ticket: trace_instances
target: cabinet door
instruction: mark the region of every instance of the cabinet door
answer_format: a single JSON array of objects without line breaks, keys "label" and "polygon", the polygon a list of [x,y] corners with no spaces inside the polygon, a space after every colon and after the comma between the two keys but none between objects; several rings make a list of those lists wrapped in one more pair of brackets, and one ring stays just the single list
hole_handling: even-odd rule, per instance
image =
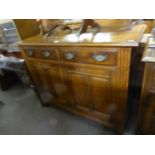
[{"label": "cabinet door", "polygon": [[36,85],[39,92],[41,98],[44,103],[52,103],[54,104],[60,101],[61,102],[65,102],[64,96],[65,88],[62,81],[61,75],[61,71],[59,66],[55,64],[44,62],[40,62],[38,61],[32,62],[33,61],[29,62],[29,66],[30,70],[33,80]]},{"label": "cabinet door", "polygon": [[67,93],[68,95],[68,99],[70,103],[73,107],[75,107],[80,106],[78,107],[89,109],[89,104],[88,97],[88,93],[86,77],[79,73],[80,74],[76,73],[73,73],[68,70],[67,72],[66,70],[66,74],[65,78],[66,82],[66,86],[68,89]]},{"label": "cabinet door", "polygon": [[113,114],[112,113],[114,104],[112,103],[111,96],[112,91],[111,88],[110,83],[111,85],[110,71],[105,69],[92,68],[88,67],[77,67],[73,65],[73,66],[64,67],[66,86],[68,89],[68,98],[75,109],[83,114],[84,114],[91,117],[96,120],[102,122],[106,124],[112,125],[111,118]]},{"label": "cabinet door", "polygon": [[144,133],[149,134],[155,134],[155,95],[149,95],[147,102],[145,103],[146,105],[146,109],[144,115],[144,120],[143,127]]},{"label": "cabinet door", "polygon": [[91,102],[93,110],[97,112],[103,113],[108,115],[108,108],[110,105],[110,82],[109,78],[103,78],[95,76],[90,76],[89,79],[89,84],[91,91]]},{"label": "cabinet door", "polygon": [[154,63],[146,63],[145,65],[145,69],[143,77],[143,84],[142,89],[141,100],[139,110],[139,115],[138,120],[137,131],[138,133],[149,134],[155,134],[155,67]]}]

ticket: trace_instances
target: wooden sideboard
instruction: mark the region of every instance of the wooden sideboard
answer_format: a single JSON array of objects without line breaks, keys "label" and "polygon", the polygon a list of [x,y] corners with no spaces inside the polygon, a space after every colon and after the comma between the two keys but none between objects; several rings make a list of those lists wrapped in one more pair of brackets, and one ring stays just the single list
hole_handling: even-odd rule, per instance
[{"label": "wooden sideboard", "polygon": [[151,33],[152,30],[155,25],[155,20],[153,19],[144,19],[144,21],[147,26],[146,31],[145,29],[145,33]]},{"label": "wooden sideboard", "polygon": [[75,34],[60,36],[62,35],[54,36],[49,40],[45,40],[43,36],[39,35],[25,40],[20,45],[21,50],[31,76],[36,87],[43,104],[46,104],[63,108],[76,114],[94,120],[107,126],[115,129],[120,133],[122,133],[124,128],[126,118],[128,110],[128,101],[129,77],[133,52],[136,51],[132,49],[138,47],[141,38],[147,25],[136,25],[130,30],[114,33],[103,33],[97,34],[91,38],[90,36],[81,41]]},{"label": "wooden sideboard", "polygon": [[[141,95],[141,99],[139,108],[137,132],[139,134],[155,134],[155,47],[151,47],[153,42],[154,46],[155,44],[155,38],[154,40],[151,36],[148,40],[148,44],[145,49],[142,59],[145,65],[143,78],[143,82]],[[152,40],[154,41],[151,41]]]}]

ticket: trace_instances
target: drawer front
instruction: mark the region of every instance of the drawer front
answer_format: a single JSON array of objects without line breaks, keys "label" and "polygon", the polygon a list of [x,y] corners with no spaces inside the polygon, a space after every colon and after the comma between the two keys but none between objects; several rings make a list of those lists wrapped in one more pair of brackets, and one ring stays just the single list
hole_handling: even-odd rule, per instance
[{"label": "drawer front", "polygon": [[110,72],[112,71],[107,68],[99,67],[93,66],[82,64],[73,65],[69,64],[65,64],[63,67],[65,71],[66,69],[68,72],[69,73],[82,74],[86,76],[95,76],[105,78],[110,78]]},{"label": "drawer front", "polygon": [[35,48],[31,47],[33,48],[29,47],[31,48],[24,48],[24,52],[27,57],[30,58],[34,58],[47,59],[51,59],[56,60],[57,58],[57,56],[55,48]]},{"label": "drawer front", "polygon": [[61,59],[64,61],[71,62],[75,62],[88,63],[102,65],[110,65],[114,66],[117,65],[117,62],[118,48],[100,48],[88,47],[90,48],[84,47],[80,47],[82,48],[76,47],[71,48],[69,47],[62,47],[64,48],[59,48]]},{"label": "drawer front", "polygon": [[56,62],[50,62],[50,63],[43,60],[28,60],[28,64],[31,66],[33,66],[37,68],[53,68],[54,67],[55,68],[60,67],[58,63]]}]

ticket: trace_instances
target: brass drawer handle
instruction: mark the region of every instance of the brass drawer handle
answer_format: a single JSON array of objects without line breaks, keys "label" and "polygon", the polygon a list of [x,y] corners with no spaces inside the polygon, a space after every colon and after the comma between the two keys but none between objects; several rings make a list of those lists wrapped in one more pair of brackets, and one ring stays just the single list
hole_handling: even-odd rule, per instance
[{"label": "brass drawer handle", "polygon": [[71,52],[66,53],[64,55],[65,59],[70,60],[74,59],[75,57],[75,53]]},{"label": "brass drawer handle", "polygon": [[93,59],[98,62],[106,61],[107,59],[107,55],[105,54],[93,54]]},{"label": "brass drawer handle", "polygon": [[51,51],[49,50],[42,50],[42,52],[41,53],[44,58],[47,58],[51,56]]},{"label": "brass drawer handle", "polygon": [[28,56],[30,57],[34,56],[35,52],[35,50],[33,49],[27,49],[25,50]]}]

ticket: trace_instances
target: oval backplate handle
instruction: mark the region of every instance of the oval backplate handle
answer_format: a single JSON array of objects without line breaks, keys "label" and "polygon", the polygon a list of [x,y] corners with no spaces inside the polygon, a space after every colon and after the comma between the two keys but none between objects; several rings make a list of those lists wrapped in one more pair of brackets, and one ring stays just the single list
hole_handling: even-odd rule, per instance
[{"label": "oval backplate handle", "polygon": [[49,50],[42,50],[42,52],[41,52],[43,57],[47,58],[51,56],[51,51]]},{"label": "oval backplate handle", "polygon": [[75,57],[75,53],[73,52],[68,52],[64,54],[65,59],[70,60],[74,59]]},{"label": "oval backplate handle", "polygon": [[31,57],[34,56],[35,52],[35,50],[33,49],[27,49],[25,50],[27,54],[27,55]]},{"label": "oval backplate handle", "polygon": [[98,62],[102,62],[107,60],[107,58],[108,58],[106,54],[93,54],[93,59]]}]

